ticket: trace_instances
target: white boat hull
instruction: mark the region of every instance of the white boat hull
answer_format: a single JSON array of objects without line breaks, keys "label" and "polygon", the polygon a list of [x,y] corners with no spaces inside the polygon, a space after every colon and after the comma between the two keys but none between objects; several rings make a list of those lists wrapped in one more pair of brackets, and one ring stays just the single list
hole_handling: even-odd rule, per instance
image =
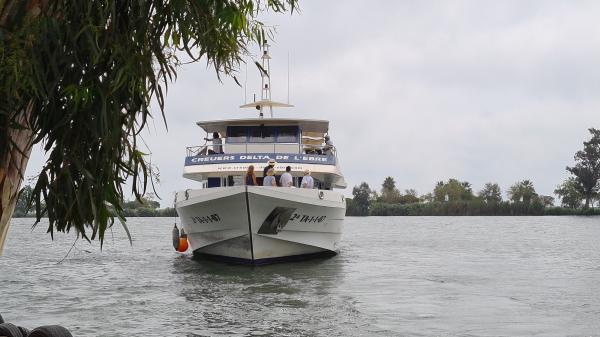
[{"label": "white boat hull", "polygon": [[188,190],[177,194],[176,209],[187,234],[189,243],[195,255],[224,258],[235,262],[259,264],[306,257],[326,253],[334,253],[338,251],[338,245],[341,238],[346,206],[344,196],[340,193],[328,190],[314,190],[292,188],[245,186],[228,187]]}]

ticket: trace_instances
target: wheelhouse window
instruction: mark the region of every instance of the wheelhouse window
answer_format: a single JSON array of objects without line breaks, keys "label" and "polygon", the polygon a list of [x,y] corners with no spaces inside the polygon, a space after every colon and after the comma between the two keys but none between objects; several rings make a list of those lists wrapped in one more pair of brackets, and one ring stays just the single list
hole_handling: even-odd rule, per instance
[{"label": "wheelhouse window", "polygon": [[280,126],[282,127],[278,127],[277,140],[278,143],[298,143],[298,127],[296,126]]},{"label": "wheelhouse window", "polygon": [[260,126],[256,127],[249,127],[249,142],[254,143],[271,143],[275,142],[275,127],[267,126]]},{"label": "wheelhouse window", "polygon": [[247,141],[247,127],[243,126],[229,126],[228,129],[227,142],[230,143],[246,143]]},{"label": "wheelhouse window", "polygon": [[299,130],[298,126],[266,126],[229,126],[227,129],[227,143],[277,143],[299,143]]}]

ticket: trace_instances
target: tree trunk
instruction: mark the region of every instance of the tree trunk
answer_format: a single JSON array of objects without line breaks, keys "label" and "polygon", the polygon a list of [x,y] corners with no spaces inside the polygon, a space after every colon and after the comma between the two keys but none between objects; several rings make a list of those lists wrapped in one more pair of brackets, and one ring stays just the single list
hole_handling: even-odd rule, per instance
[{"label": "tree trunk", "polygon": [[591,197],[588,195],[586,195],[585,199],[586,199],[584,207],[584,209],[588,209],[589,207]]},{"label": "tree trunk", "polygon": [[[11,219],[18,196],[21,184],[23,180],[32,145],[32,131],[29,127],[22,129],[8,129],[8,150],[1,155],[0,162],[0,256],[2,254]],[[17,118],[16,122],[23,126],[28,126],[27,119],[31,112],[31,104],[25,113],[21,113]]]},{"label": "tree trunk", "polygon": [[[23,180],[32,145],[33,133],[29,126],[29,119],[33,107],[30,103],[23,112],[17,112],[17,115],[7,116],[8,120],[16,116],[14,122],[26,128],[22,129],[11,129],[8,124],[3,131],[7,132],[6,138],[1,139],[7,143],[0,142],[5,148],[0,150],[0,256],[2,255],[9,227],[10,222],[17,200],[21,184]],[[12,21],[24,7],[27,16],[34,17],[40,16],[43,10],[47,9],[49,0],[0,0],[0,27],[6,28],[8,23]]]}]

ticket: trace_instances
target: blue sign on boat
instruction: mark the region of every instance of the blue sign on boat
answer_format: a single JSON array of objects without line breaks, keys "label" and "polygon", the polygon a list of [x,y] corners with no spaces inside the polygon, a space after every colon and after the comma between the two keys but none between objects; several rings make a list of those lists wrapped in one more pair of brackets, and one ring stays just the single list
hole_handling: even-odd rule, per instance
[{"label": "blue sign on boat", "polygon": [[256,153],[252,154],[221,154],[201,155],[189,157],[186,157],[185,166],[198,165],[218,164],[225,163],[265,163],[271,159],[275,159],[277,162],[286,163],[321,164],[322,165],[335,165],[336,158],[332,155],[305,154],[265,153]]}]

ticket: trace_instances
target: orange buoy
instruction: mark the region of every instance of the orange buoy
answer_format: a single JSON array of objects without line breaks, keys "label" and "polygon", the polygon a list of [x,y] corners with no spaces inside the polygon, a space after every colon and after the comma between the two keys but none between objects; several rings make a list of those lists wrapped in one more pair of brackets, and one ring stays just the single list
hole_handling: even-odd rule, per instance
[{"label": "orange buoy", "polygon": [[185,252],[188,248],[188,243],[187,238],[180,238],[179,241],[179,245],[177,251],[180,252]]},{"label": "orange buoy", "polygon": [[183,229],[182,227],[181,231],[181,235],[179,239],[179,244],[177,248],[177,251],[180,252],[185,252],[188,248],[189,245],[187,239],[187,235]]}]

